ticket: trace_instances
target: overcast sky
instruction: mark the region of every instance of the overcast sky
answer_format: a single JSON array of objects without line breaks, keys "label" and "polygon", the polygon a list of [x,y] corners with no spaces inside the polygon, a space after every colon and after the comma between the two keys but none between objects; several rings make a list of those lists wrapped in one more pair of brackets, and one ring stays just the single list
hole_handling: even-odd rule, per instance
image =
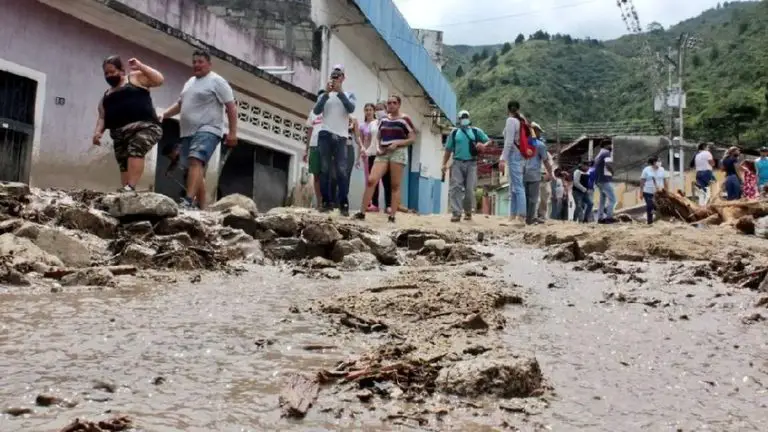
[{"label": "overcast sky", "polygon": [[[576,37],[589,37],[601,39],[612,39],[626,33],[626,28],[615,0],[393,0],[413,28],[425,28],[445,31],[445,44],[465,44],[470,45],[493,44],[513,41],[519,32],[528,35],[541,28],[550,33],[566,33]],[[719,0],[634,0],[640,22],[644,28],[653,20],[667,27],[694,16],[718,4]]]}]

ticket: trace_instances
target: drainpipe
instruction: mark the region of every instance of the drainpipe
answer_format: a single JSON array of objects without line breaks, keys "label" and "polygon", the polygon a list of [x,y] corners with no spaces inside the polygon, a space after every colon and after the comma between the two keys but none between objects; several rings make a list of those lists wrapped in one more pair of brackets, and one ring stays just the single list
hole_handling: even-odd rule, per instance
[{"label": "drainpipe", "polygon": [[317,88],[317,89],[324,88],[327,78],[330,74],[330,52],[331,30],[328,26],[324,25],[320,27],[322,34],[322,39],[321,62],[319,82]]}]

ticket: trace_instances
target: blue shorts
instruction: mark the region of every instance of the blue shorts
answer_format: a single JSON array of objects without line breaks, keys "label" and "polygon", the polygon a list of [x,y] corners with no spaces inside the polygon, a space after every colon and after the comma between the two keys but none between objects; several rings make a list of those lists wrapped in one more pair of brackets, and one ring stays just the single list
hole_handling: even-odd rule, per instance
[{"label": "blue shorts", "polygon": [[191,136],[182,138],[181,141],[180,158],[183,164],[191,157],[202,162],[205,167],[216,149],[222,138],[215,134],[208,132],[198,132]]}]

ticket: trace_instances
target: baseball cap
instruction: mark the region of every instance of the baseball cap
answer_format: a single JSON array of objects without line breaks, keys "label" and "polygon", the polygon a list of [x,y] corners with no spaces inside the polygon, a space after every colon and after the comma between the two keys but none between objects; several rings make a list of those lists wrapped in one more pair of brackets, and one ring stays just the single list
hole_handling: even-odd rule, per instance
[{"label": "baseball cap", "polygon": [[338,64],[333,67],[332,71],[338,71],[342,73],[342,74],[346,72],[345,71],[344,65],[340,64]]},{"label": "baseball cap", "polygon": [[465,117],[469,118],[470,116],[469,112],[466,110],[460,110],[458,114],[458,118],[460,119],[464,117]]},{"label": "baseball cap", "polygon": [[761,153],[765,153],[768,152],[768,147],[761,147],[760,150]]},{"label": "baseball cap", "polygon": [[531,125],[532,128],[542,130],[540,131],[544,132],[544,129],[536,122],[532,122]]}]

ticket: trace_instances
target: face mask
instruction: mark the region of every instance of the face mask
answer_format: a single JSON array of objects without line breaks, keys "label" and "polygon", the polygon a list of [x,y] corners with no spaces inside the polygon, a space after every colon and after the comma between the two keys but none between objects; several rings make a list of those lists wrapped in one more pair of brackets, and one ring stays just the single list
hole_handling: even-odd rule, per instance
[{"label": "face mask", "polygon": [[112,87],[116,87],[117,86],[121,83],[122,79],[123,78],[119,75],[111,75],[113,76],[109,76],[105,77],[106,82]]},{"label": "face mask", "polygon": [[468,119],[461,119],[460,121],[460,125],[463,126],[469,126],[470,124],[470,120]]},{"label": "face mask", "polygon": [[376,115],[377,119],[382,119],[386,117],[387,116],[387,112],[383,110],[380,110],[376,112]]}]

